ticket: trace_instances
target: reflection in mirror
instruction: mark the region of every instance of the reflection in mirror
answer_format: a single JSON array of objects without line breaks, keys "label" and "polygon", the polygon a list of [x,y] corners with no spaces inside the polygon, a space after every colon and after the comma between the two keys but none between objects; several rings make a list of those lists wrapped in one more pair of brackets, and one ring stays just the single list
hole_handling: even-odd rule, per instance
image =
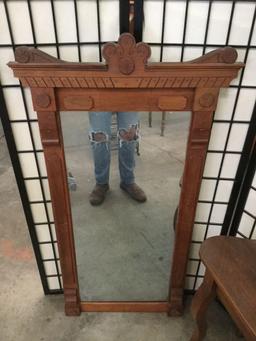
[{"label": "reflection in mirror", "polygon": [[[118,162],[118,150],[122,143],[118,140],[117,113],[111,114],[110,148],[111,156],[110,179],[109,183],[110,189],[103,204],[99,206],[92,206],[89,201],[89,195],[95,184],[94,168],[91,143],[88,136],[93,137],[89,132],[89,115],[85,112],[61,112],[61,120],[64,140],[66,164],[69,175],[68,179],[72,213],[81,301],[166,301],[168,294],[172,252],[174,243],[174,233],[173,222],[179,199],[180,191],[179,183],[183,172],[190,117],[190,112],[165,112],[165,123],[162,112],[152,113],[152,127],[150,127],[150,114],[146,112],[139,112],[139,130],[140,138],[135,141],[135,181],[146,193],[147,201],[142,203],[132,200],[125,192],[120,189],[120,180]],[[161,126],[165,136],[160,136]]]}]

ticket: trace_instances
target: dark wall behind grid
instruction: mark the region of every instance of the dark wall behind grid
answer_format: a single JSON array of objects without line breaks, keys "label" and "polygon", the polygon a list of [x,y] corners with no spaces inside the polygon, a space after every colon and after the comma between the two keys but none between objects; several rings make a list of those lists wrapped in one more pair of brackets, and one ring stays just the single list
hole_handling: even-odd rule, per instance
[{"label": "dark wall behind grid", "polygon": [[[106,8],[111,2],[110,0],[68,1],[14,1],[0,1],[0,15],[6,23],[5,39],[0,40],[0,60],[2,119],[29,229],[45,293],[56,293],[62,291],[61,275],[53,220],[41,145],[38,136],[37,118],[31,109],[31,99],[28,91],[21,88],[17,80],[9,80],[4,64],[13,58],[13,51],[17,45],[25,45],[38,47],[61,58],[69,58],[79,61],[102,61],[101,48],[106,36]],[[242,191],[255,191],[255,187],[250,180],[244,181],[245,176],[252,165],[250,150],[255,133],[256,117],[246,113],[244,118],[239,112],[248,95],[247,111],[252,111],[250,102],[254,101],[256,84],[248,81],[248,69],[244,69],[239,76],[239,80],[232,83],[230,89],[221,95],[225,110],[216,111],[199,201],[187,273],[187,289],[195,290],[201,282],[204,270],[198,256],[198,250],[203,240],[212,235],[221,233],[226,234],[230,231],[235,235],[239,224],[234,222],[234,209],[238,207],[237,198],[243,198]],[[200,1],[144,0],[144,27],[141,38],[151,46],[153,53],[152,59],[156,61],[175,60],[183,61],[222,46],[231,45],[237,48],[240,60],[251,66],[251,59],[255,56],[255,1]],[[40,6],[40,2],[48,5],[51,12],[52,24],[51,40],[43,42],[38,38],[37,15],[34,5]],[[227,26],[222,42],[209,41],[217,7],[223,4],[230,6],[225,17]],[[241,43],[234,43],[234,34],[238,13],[243,5],[252,8],[249,26]],[[93,33],[88,41],[84,39],[85,35],[81,30],[81,15],[79,11],[82,3],[90,3],[94,8]],[[26,6],[27,22],[30,38],[25,41],[16,41],[17,33],[15,28],[18,24],[14,6]],[[62,6],[72,6],[72,18],[74,25],[74,35],[67,34],[67,39],[63,39],[63,33],[60,28]],[[192,38],[193,19],[196,8],[200,10],[201,4],[204,17],[199,40]],[[179,32],[180,40],[169,38],[170,27],[173,19],[171,8],[180,8]],[[246,136],[245,149],[242,138],[239,149],[234,143],[241,131]],[[32,196],[28,189],[31,182],[37,185],[39,195]],[[251,213],[254,218],[251,231],[247,237],[253,237],[255,228],[255,213]],[[112,41],[119,36],[119,25],[116,25],[113,36]],[[244,211],[240,210],[236,221],[241,222]],[[15,97],[19,103],[13,108],[10,101]],[[112,1],[115,11],[120,7],[118,1]],[[223,191],[229,187],[230,196],[225,196]],[[156,12],[158,16],[158,21],[151,21]],[[26,172],[28,166],[35,171]],[[233,168],[232,174],[226,170]],[[24,136],[19,136],[21,129]],[[219,131],[225,132],[219,136]],[[239,228],[238,233],[242,233]]]}]

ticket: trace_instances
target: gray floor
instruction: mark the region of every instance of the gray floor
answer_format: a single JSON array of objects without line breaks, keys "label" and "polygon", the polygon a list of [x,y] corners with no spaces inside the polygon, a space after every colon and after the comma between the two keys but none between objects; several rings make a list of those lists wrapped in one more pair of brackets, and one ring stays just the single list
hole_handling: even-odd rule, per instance
[{"label": "gray floor", "polygon": [[67,168],[72,172],[77,184],[77,190],[71,193],[71,200],[77,256],[80,291],[82,300],[133,300],[138,301],[149,300],[154,301],[167,299],[172,250],[174,237],[173,228],[173,216],[178,203],[180,191],[179,182],[183,171],[186,140],[190,113],[175,113],[169,115],[164,137],[159,137],[159,130],[161,114],[155,113],[153,117],[154,121],[152,129],[148,127],[148,113],[140,113],[140,129],[142,137],[140,143],[140,156],[136,157],[136,180],[148,195],[147,203],[140,204],[133,201],[119,189],[119,178],[117,154],[117,150],[110,151],[112,156],[110,185],[111,191],[103,205],[99,207],[92,207],[88,201],[88,195],[94,184],[93,166],[89,142],[87,137],[88,125],[88,115],[84,113],[62,113],[62,120]]},{"label": "gray floor", "polygon": [[[14,176],[3,137],[0,141],[0,210],[1,214],[0,225],[0,271],[1,275],[0,288],[0,341],[41,340],[78,340],[101,341],[129,340],[142,341],[189,340],[193,327],[193,322],[189,313],[190,297],[186,301],[186,308],[184,316],[180,318],[169,318],[164,314],[149,314],[93,313],[88,314],[84,313],[79,317],[65,317],[63,311],[63,296],[44,296],[41,285],[22,208],[20,201]],[[242,340],[235,335],[235,328],[228,315],[217,303],[213,303],[209,310],[209,328],[206,340]]]}]

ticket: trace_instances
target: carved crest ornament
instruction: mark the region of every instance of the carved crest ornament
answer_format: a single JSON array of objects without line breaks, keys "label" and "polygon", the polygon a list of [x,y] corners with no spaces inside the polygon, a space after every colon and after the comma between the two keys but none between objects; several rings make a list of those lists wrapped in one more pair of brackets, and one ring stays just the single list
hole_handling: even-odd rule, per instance
[{"label": "carved crest ornament", "polygon": [[[22,86],[31,88],[34,110],[37,111],[40,131],[47,169],[59,250],[64,290],[65,308],[66,315],[79,315],[81,311],[155,311],[166,312],[171,315],[180,315],[183,310],[183,294],[187,262],[193,227],[194,219],[214,111],[216,107],[220,88],[227,87],[244,65],[236,62],[237,54],[235,48],[227,47],[218,49],[192,61],[180,63],[165,62],[159,63],[148,62],[151,52],[150,47],[143,42],[136,44],[133,36],[127,32],[120,36],[118,43],[107,43],[103,48],[103,53],[106,63],[75,63],[62,61],[34,48],[18,47],[15,52],[15,61],[8,64],[13,70],[15,76],[19,78]],[[175,236],[175,241],[170,278],[170,289],[168,299],[163,302],[89,302],[80,300],[70,202],[66,179],[67,175],[59,111],[76,111],[74,110],[97,111],[165,111],[169,110],[182,111],[192,110],[192,115],[188,139]]]}]

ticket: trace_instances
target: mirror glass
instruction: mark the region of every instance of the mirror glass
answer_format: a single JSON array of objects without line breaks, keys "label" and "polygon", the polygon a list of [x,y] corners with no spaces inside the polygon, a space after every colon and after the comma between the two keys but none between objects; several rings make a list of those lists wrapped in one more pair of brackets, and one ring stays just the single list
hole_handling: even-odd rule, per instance
[{"label": "mirror glass", "polygon": [[[92,148],[91,144],[104,143],[98,133],[99,142],[94,135],[90,134],[89,113],[85,112],[61,112],[61,121],[64,139],[65,153],[75,241],[81,301],[166,301],[168,296],[171,261],[174,242],[174,220],[180,194],[180,181],[183,172],[190,117],[191,112],[138,112],[138,126],[132,125],[133,130],[128,134],[119,123],[118,130],[118,113],[111,113],[111,129],[108,141],[105,145],[111,156],[111,160],[109,181],[110,189],[107,193],[105,201],[100,206],[92,206],[89,201],[89,195],[95,184],[94,166]],[[147,197],[147,201],[142,203],[133,200],[124,190],[120,189],[120,180],[118,154],[122,145],[124,139],[133,139],[132,144],[135,149],[135,181],[144,191]],[[101,154],[99,161],[103,162],[107,149],[105,154]]]}]

